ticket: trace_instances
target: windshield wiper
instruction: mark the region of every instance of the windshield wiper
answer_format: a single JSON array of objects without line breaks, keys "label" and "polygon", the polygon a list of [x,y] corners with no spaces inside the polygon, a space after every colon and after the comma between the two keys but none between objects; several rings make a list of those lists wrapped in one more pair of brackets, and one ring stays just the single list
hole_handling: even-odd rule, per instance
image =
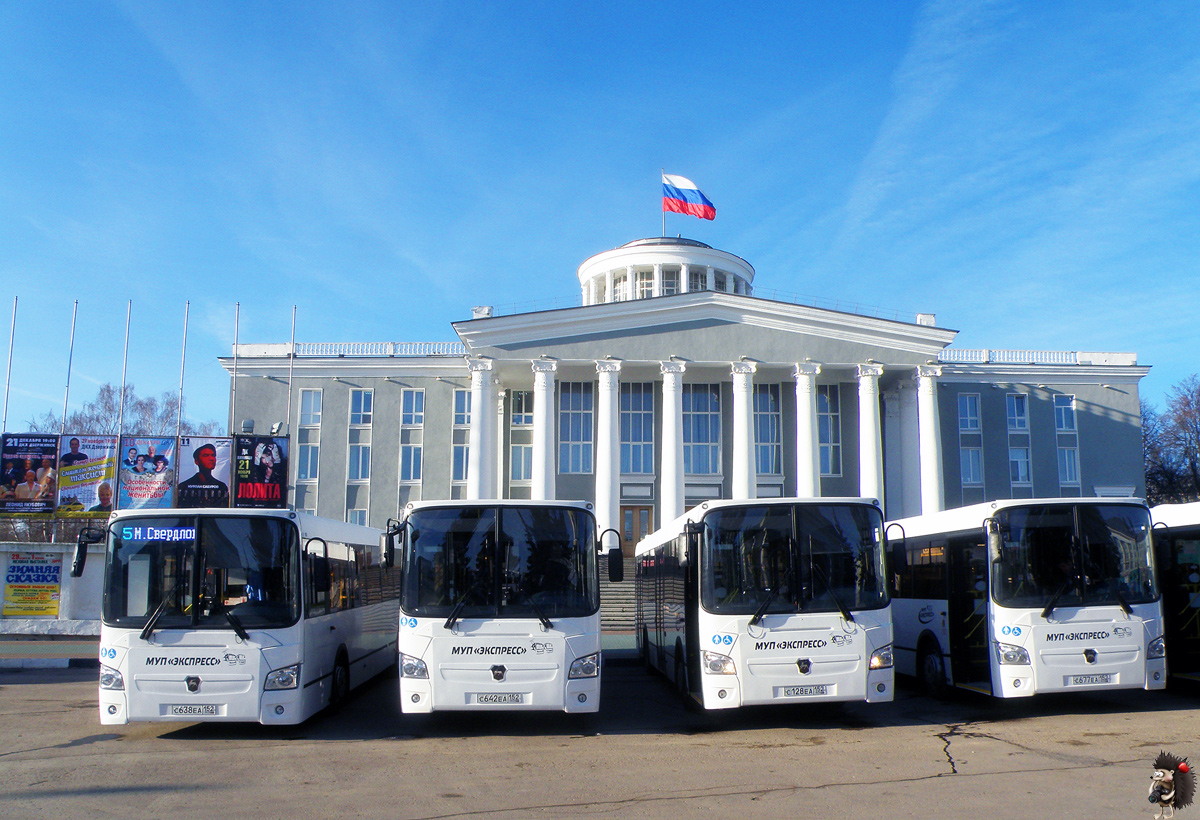
[{"label": "windshield wiper", "polygon": [[183,579],[182,576],[176,583],[173,588],[166,593],[147,622],[140,634],[141,640],[148,641],[155,629],[157,622],[164,613],[172,597],[177,593],[181,586]]},{"label": "windshield wiper", "polygon": [[821,565],[813,562],[812,566],[820,575],[824,582],[825,588],[837,607],[843,619],[848,623],[855,623],[854,617],[838,595],[834,590],[830,578]]},{"label": "windshield wiper", "polygon": [[451,630],[456,623],[462,610],[465,606],[469,598],[477,592],[483,585],[483,581],[490,581],[490,578],[481,578],[473,585],[459,598],[444,625],[444,629]]},{"label": "windshield wiper", "polygon": [[1115,591],[1115,596],[1121,608],[1125,613],[1127,615],[1133,615],[1133,610],[1124,594],[1119,589]]},{"label": "windshield wiper", "polygon": [[1075,578],[1067,578],[1053,595],[1043,610],[1042,615],[1043,618],[1048,618],[1059,600],[1066,591],[1074,582]]},{"label": "windshield wiper", "polygon": [[[249,642],[249,635],[240,621],[240,619],[230,611],[220,599],[215,596],[210,596],[214,606],[214,615],[217,611],[224,615],[233,628],[237,636],[245,642]],[[201,589],[200,600],[197,605],[202,605],[203,601],[207,594],[206,590]]]},{"label": "windshield wiper", "polygon": [[523,593],[521,597],[528,601],[536,613],[540,621],[547,631],[551,630],[554,626],[541,608],[536,602],[531,595],[527,593]]},{"label": "windshield wiper", "polygon": [[768,608],[776,596],[779,588],[778,586],[773,589],[767,588],[763,590],[767,593],[767,597],[757,609],[748,623],[749,626],[753,626],[761,622]]}]

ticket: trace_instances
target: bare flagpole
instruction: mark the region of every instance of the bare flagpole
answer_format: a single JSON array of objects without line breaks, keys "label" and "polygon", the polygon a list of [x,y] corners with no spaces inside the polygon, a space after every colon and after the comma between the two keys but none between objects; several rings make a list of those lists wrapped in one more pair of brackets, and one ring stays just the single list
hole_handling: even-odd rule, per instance
[{"label": "bare flagpole", "polygon": [[117,434],[118,438],[117,447],[120,448],[120,438],[123,434],[123,417],[125,401],[128,350],[132,300],[130,299],[127,304],[127,318],[126,322],[121,383],[120,391]]},{"label": "bare flagpole", "polygon": [[[666,210],[664,207],[662,215],[662,236],[665,237],[665,220]],[[665,168],[661,168],[660,171],[664,179],[665,177]],[[660,182],[662,181],[660,178]]]},{"label": "bare flagpole", "polygon": [[293,305],[293,309],[291,335],[291,341],[289,353],[288,397],[287,398],[287,425],[285,434],[290,435],[290,427],[292,404],[292,384],[293,368],[295,357],[295,335],[296,313],[296,305]]},{"label": "bare flagpole", "polygon": [[17,313],[18,301],[18,297],[14,296],[12,323],[12,328],[10,332],[10,341],[8,353],[8,360],[4,401],[3,414],[2,420],[0,420],[0,432],[7,432],[7,414],[12,361],[13,347],[15,339],[15,325]]},{"label": "bare flagpole", "polygon": [[233,374],[231,386],[231,406],[230,415],[229,434],[233,436],[237,418],[236,409],[236,394],[238,355],[238,343],[240,308],[240,301],[235,304],[235,335],[233,349]]},{"label": "bare flagpole", "polygon": [[188,315],[190,307],[190,299],[185,304],[185,314],[183,340],[181,354],[181,372],[180,379],[179,398],[177,410],[177,429],[176,436],[178,437],[181,431],[182,411],[184,399],[184,372],[186,357],[186,343],[187,335]]},{"label": "bare flagpole", "polygon": [[78,299],[74,303],[69,345],[68,366],[66,385],[64,395],[64,401],[62,419],[60,427],[60,436],[65,435],[65,427],[66,423],[73,355],[73,351],[78,305]]}]

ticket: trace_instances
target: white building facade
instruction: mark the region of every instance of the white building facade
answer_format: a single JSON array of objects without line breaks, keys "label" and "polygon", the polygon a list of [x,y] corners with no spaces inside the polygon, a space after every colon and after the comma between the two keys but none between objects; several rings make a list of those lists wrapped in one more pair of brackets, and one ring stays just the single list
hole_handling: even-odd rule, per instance
[{"label": "white building facade", "polygon": [[501,316],[477,307],[472,319],[451,323],[458,341],[434,343],[245,344],[221,362],[236,378],[230,426],[265,433],[272,424],[291,417],[292,498],[299,509],[380,526],[409,500],[451,498],[585,499],[594,502],[601,529],[615,528],[627,552],[644,535],[705,499],[796,496],[862,496],[880,498],[890,519],[997,498],[1140,494],[1144,492],[1138,383],[1148,370],[1129,353],[963,350],[951,346],[957,331],[936,327],[931,314],[897,320],[755,296],[754,268],[741,258],[690,239],[650,238],[588,258],[578,269],[579,306]]}]

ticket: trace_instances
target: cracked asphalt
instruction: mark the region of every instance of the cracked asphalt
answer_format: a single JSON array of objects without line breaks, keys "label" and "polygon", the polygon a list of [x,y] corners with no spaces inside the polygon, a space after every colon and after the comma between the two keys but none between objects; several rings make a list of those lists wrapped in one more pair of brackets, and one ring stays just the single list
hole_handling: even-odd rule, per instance
[{"label": "cracked asphalt", "polygon": [[496,818],[587,816],[687,818],[804,816],[838,818],[1028,818],[1040,815],[1123,818],[1153,815],[1146,797],[1153,756],[1162,748],[1200,760],[1199,690],[1129,691],[1002,702],[967,693],[936,702],[901,686],[895,703],[789,706],[702,714],[686,710],[663,681],[635,667],[606,668],[602,710],[597,716],[465,714],[403,717],[396,706],[396,678],[380,678],[360,690],[338,715],[322,715],[298,727],[215,724],[143,724],[104,728],[97,719],[94,669],[0,671],[0,817],[9,818],[322,818]]}]

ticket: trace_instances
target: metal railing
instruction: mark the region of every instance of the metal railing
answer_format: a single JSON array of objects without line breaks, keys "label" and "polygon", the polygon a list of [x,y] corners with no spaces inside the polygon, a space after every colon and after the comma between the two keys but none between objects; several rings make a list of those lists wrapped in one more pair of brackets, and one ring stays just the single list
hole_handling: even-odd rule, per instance
[{"label": "metal railing", "polygon": [[1007,350],[985,349],[964,349],[946,348],[939,352],[939,361],[945,363],[968,364],[1011,364],[1074,365],[1078,364],[1077,352],[1071,351]]},{"label": "metal railing", "polygon": [[296,357],[367,357],[371,356],[384,357],[460,357],[467,354],[466,346],[460,342],[347,342],[343,343],[296,343]]}]

